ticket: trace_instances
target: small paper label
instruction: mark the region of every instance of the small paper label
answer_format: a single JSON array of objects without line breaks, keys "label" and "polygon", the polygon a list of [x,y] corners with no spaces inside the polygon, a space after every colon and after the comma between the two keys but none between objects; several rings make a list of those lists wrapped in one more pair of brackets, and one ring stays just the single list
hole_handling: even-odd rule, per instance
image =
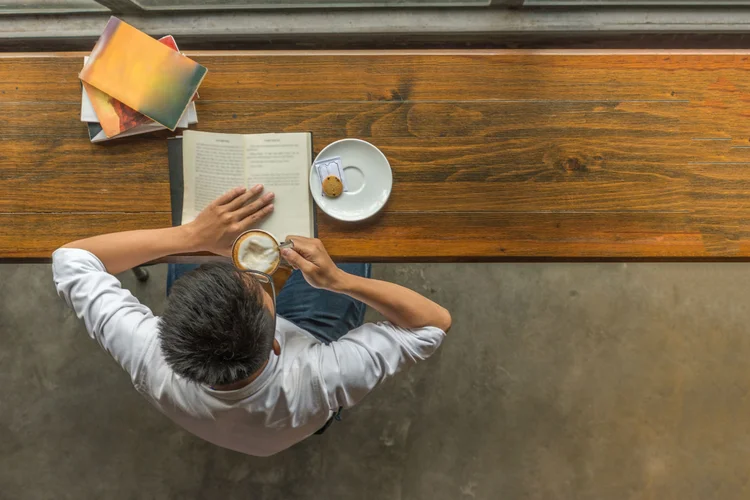
[{"label": "small paper label", "polygon": [[343,169],[340,156],[322,160],[317,160],[314,164],[320,180],[321,182],[321,194],[323,194],[322,181],[330,175],[334,175],[342,181],[344,192],[348,191],[347,181],[343,173]]}]

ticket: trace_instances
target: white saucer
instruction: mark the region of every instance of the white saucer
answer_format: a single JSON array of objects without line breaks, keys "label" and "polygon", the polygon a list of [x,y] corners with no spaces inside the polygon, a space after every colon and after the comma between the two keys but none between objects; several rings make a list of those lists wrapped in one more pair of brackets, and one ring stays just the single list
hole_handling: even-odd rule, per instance
[{"label": "white saucer", "polygon": [[350,138],[331,143],[320,152],[315,161],[341,156],[343,171],[349,191],[343,192],[339,198],[329,198],[322,194],[321,181],[315,168],[311,166],[309,181],[310,190],[317,205],[329,216],[342,221],[361,221],[374,215],[386,204],[392,189],[392,170],[385,156],[377,147],[363,140]]}]

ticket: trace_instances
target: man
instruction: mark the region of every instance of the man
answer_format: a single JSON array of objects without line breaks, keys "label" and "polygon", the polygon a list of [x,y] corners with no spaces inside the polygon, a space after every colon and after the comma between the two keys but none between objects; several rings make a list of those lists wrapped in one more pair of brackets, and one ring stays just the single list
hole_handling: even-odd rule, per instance
[{"label": "man", "polygon": [[[293,236],[294,250],[284,250],[284,257],[296,269],[275,302],[252,274],[240,272],[228,263],[211,263],[189,272],[173,284],[164,315],[159,318],[127,292],[113,275],[169,254],[202,251],[228,256],[234,239],[273,211],[273,193],[262,194],[262,185],[249,190],[240,187],[218,198],[190,224],[162,229],[130,231],[93,237],[64,245],[53,254],[53,275],[58,292],[84,321],[89,334],[129,373],[136,389],[162,412],[191,433],[220,446],[260,457],[274,454],[325,428],[340,411],[357,403],[378,384],[408,364],[428,358],[439,346],[452,322],[448,311],[417,293],[397,285],[368,278],[368,265],[335,266],[320,241]],[[365,303],[380,312],[388,322],[362,325]]]}]

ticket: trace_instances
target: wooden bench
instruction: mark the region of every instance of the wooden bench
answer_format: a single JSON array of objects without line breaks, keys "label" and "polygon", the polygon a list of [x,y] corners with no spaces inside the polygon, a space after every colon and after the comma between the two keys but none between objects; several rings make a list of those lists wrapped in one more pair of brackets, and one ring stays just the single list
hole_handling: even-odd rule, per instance
[{"label": "wooden bench", "polygon": [[[394,192],[384,211],[371,222],[356,225],[338,223],[319,213],[319,234],[337,260],[402,261],[583,260],[746,260],[750,255],[747,222],[750,215],[750,90],[747,52],[427,51],[426,52],[197,52],[188,54],[209,68],[198,103],[199,130],[229,132],[312,131],[315,152],[336,139],[355,136],[373,142],[388,156],[394,171]],[[103,232],[170,225],[166,136],[143,136],[102,145],[90,145],[80,116],[80,90],[77,74],[82,64],[83,53],[0,54],[0,260],[48,260],[53,249],[70,240]]]}]

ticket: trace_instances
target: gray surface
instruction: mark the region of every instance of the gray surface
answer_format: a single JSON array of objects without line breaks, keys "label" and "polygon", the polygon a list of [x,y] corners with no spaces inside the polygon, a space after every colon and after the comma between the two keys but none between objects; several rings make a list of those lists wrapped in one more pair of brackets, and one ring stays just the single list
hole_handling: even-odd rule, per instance
[{"label": "gray surface", "polygon": [[[164,10],[122,15],[123,20],[152,35],[173,34],[177,41],[202,37],[205,43],[227,36],[244,40],[253,39],[270,41],[279,39],[302,40],[311,37],[349,36],[362,35],[383,37],[408,35],[414,39],[430,35],[451,38],[455,35],[484,37],[488,41],[502,35],[530,36],[535,35],[614,35],[652,33],[675,34],[746,33],[750,25],[750,0],[742,0],[744,7],[718,6],[710,8],[638,7],[565,8],[559,9],[532,8],[518,9],[477,7],[459,9],[423,8],[296,10],[292,16],[288,10],[268,11],[217,11],[201,13]],[[108,13],[98,14],[0,16],[0,40],[69,38],[73,37],[98,38],[109,17]],[[203,7],[210,8],[204,1]]]},{"label": "gray surface", "polygon": [[241,9],[264,8],[315,8],[324,9],[333,7],[340,8],[348,7],[353,8],[391,7],[422,7],[445,6],[474,6],[489,5],[489,0],[202,0],[132,0],[136,3],[146,8],[159,7],[178,10],[197,6],[223,8],[221,7],[229,7]]},{"label": "gray surface", "polygon": [[[0,266],[0,499],[285,498],[431,499],[747,499],[750,473],[750,384],[747,292],[750,266],[730,264],[526,264],[522,265],[444,265],[376,266],[375,275],[408,285],[439,300],[453,312],[454,328],[438,355],[376,391],[322,437],[314,437],[272,458],[260,459],[217,448],[179,430],[134,393],[126,376],[98,347],[54,293],[48,266]],[[157,311],[163,307],[164,269],[156,268],[148,285],[138,285],[126,274],[126,285]]]},{"label": "gray surface", "polygon": [[0,15],[5,14],[47,13],[74,13],[81,12],[102,11],[107,10],[95,0],[0,0]]}]

